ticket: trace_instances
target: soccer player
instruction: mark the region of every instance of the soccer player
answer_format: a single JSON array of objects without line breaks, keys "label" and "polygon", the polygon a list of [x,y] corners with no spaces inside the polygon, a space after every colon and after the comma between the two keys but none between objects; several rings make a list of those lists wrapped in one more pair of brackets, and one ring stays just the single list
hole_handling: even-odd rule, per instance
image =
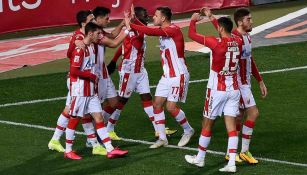
[{"label": "soccer player", "polygon": [[[242,129],[242,144],[241,151],[239,155],[242,160],[246,161],[251,164],[256,164],[259,162],[252,155],[249,150],[249,147],[252,135],[255,122],[259,115],[259,112],[254,99],[251,88],[251,75],[253,75],[256,79],[258,81],[262,96],[262,98],[265,98],[267,94],[267,89],[259,72],[251,53],[252,51],[251,38],[248,32],[252,32],[252,17],[250,11],[246,8],[240,8],[235,11],[234,16],[234,20],[238,28],[231,33],[240,37],[244,42],[243,47],[243,51],[241,57],[242,61],[240,63],[239,70],[239,74],[238,78],[241,95],[241,99],[240,113],[237,118],[237,130],[240,131]],[[242,126],[242,119],[245,113],[248,114],[242,128]]]},{"label": "soccer player", "polygon": [[[109,15],[111,11],[107,8],[103,7],[96,7],[93,11],[95,18],[96,23],[102,28],[103,33],[101,38],[97,47],[98,53],[97,55],[98,67],[97,71],[99,72],[98,95],[102,102],[106,100],[108,104],[103,111],[104,121],[107,122],[111,115],[116,115],[115,110],[122,110],[124,105],[118,101],[118,96],[114,85],[108,73],[107,68],[105,62],[105,55],[106,47],[115,48],[119,46],[128,34],[130,30],[125,30],[124,34],[119,35],[122,29],[125,25],[124,21],[114,30],[110,33],[103,30],[110,22]],[[121,140],[114,131],[110,131],[109,133],[111,140]]]},{"label": "soccer player", "polygon": [[[252,30],[252,17],[249,9],[245,8],[240,8],[235,11],[234,16],[234,20],[237,26],[237,28],[232,31],[232,34],[237,36],[241,38],[243,42],[243,51],[241,56],[241,60],[239,66],[239,72],[238,77],[239,87],[241,94],[241,103],[240,107],[239,114],[236,119],[237,129],[238,133],[242,130],[242,142],[241,151],[238,158],[237,156],[236,160],[240,162],[240,158],[245,161],[251,164],[256,164],[259,162],[252,155],[249,150],[249,147],[252,135],[255,122],[259,115],[259,112],[254,99],[251,88],[251,75],[253,75],[256,79],[258,81],[262,96],[262,98],[265,98],[267,94],[267,89],[259,72],[251,53],[252,51],[251,38],[249,34]],[[209,9],[205,9],[207,14],[214,24],[217,24],[216,20]],[[247,116],[242,129],[242,119],[246,112]],[[228,155],[226,155],[226,159],[228,159]],[[214,26],[217,28],[217,25]]]},{"label": "soccer player", "polygon": [[[57,122],[57,126],[54,133],[52,138],[48,144],[48,148],[52,150],[55,150],[59,152],[63,152],[65,151],[59,140],[60,138],[63,134],[67,126],[70,117],[69,112],[70,105],[71,99],[70,94],[70,90],[69,86],[70,82],[69,77],[67,80],[68,94],[66,100],[66,105],[62,113],[59,117]],[[77,22],[80,28],[75,31],[72,36],[69,44],[69,48],[67,52],[67,57],[70,58],[76,46],[76,43],[81,41],[84,39],[85,25],[89,22],[93,21],[94,17],[91,11],[89,10],[82,10],[78,12],[76,16]],[[94,145],[97,141],[97,140],[94,127],[92,121],[92,117],[89,115],[82,118],[82,125],[86,134],[88,139],[87,144]],[[102,155],[106,155],[106,151],[102,146],[98,145],[99,146],[93,147],[92,153],[95,154]]]},{"label": "soccer player", "polygon": [[[71,56],[70,75],[70,89],[72,99],[70,107],[70,112],[71,118],[69,119],[68,126],[66,130],[66,147],[64,155],[65,158],[76,160],[83,159],[73,151],[72,148],[74,137],[75,130],[79,122],[81,117],[85,116],[85,114],[91,114],[95,120],[97,133],[101,139],[107,151],[107,158],[114,158],[121,157],[128,153],[128,151],[118,149],[114,149],[112,145],[103,121],[102,110],[101,106],[100,101],[97,95],[97,84],[98,78],[96,74],[96,52],[93,43],[97,43],[102,33],[100,26],[91,22],[85,26],[85,35],[82,41],[86,48],[80,48],[76,47]],[[96,145],[93,145],[94,147],[100,144],[96,142]]]},{"label": "soccer player", "polygon": [[[119,86],[119,90],[120,104],[126,105],[133,91],[135,91],[140,94],[140,96],[144,110],[152,122],[153,126],[155,130],[155,134],[158,138],[158,134],[154,120],[154,117],[152,101],[152,97],[150,93],[149,83],[147,71],[144,66],[146,45],[145,34],[134,30],[131,30],[123,42],[122,46],[118,48],[118,49],[108,67],[107,67],[109,72],[114,72],[118,58],[123,55],[122,60],[118,68],[119,72],[120,79]],[[133,7],[132,5],[131,13],[135,15],[135,23],[139,25],[147,26],[149,19],[146,8],[140,7]],[[107,129],[109,133],[114,132],[114,128],[119,118],[121,111],[119,109],[115,111],[116,114],[111,116],[108,121]],[[171,130],[168,128],[166,128],[166,134],[170,135],[174,134],[177,130]]]},{"label": "soccer player", "polygon": [[130,25],[132,29],[150,36],[159,36],[161,57],[162,60],[163,74],[157,86],[155,96],[153,107],[154,107],[154,118],[157,129],[159,132],[159,139],[149,148],[158,148],[162,146],[168,145],[168,141],[166,137],[165,128],[165,116],[163,107],[166,101],[166,108],[181,126],[183,128],[184,132],[177,146],[183,146],[187,144],[194,133],[194,130],[188,122],[184,112],[177,106],[177,102],[185,102],[187,94],[189,81],[189,73],[185,62],[184,53],[184,42],[183,35],[179,27],[171,23],[172,13],[170,7],[158,7],[153,17],[153,24],[160,27],[158,28],[154,28],[141,25],[131,24]]},{"label": "soccer player", "polygon": [[205,163],[206,150],[210,142],[212,133],[212,128],[216,118],[224,114],[225,123],[229,138],[228,137],[229,160],[227,166],[218,170],[222,172],[236,172],[235,160],[238,143],[238,138],[236,128],[236,123],[235,119],[237,112],[238,114],[240,95],[237,77],[237,71],[240,55],[242,51],[242,41],[240,38],[232,36],[231,33],[233,26],[231,19],[226,17],[221,17],[218,21],[218,30],[220,37],[208,36],[204,36],[196,33],[196,22],[201,19],[200,13],[194,13],[191,18],[189,33],[189,37],[193,40],[208,47],[212,50],[210,73],[207,88],[206,98],[204,107],[202,127],[201,135],[199,141],[198,154],[193,156],[187,155],[185,157],[186,161],[199,167],[203,167]]}]

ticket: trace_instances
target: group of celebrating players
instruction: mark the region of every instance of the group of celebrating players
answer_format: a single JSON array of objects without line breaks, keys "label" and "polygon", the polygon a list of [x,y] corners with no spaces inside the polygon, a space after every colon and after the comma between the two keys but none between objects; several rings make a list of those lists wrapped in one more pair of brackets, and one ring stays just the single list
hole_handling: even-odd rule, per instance
[{"label": "group of celebrating players", "polygon": [[[86,146],[92,147],[92,155],[105,155],[109,158],[124,157],[129,151],[113,147],[111,140],[121,140],[114,131],[114,127],[119,118],[120,114],[133,91],[139,92],[144,110],[152,123],[158,140],[149,148],[157,148],[168,145],[167,135],[172,134],[177,130],[170,130],[165,127],[165,121],[164,106],[184,130],[178,146],[185,146],[189,142],[195,131],[190,125],[184,112],[177,104],[186,100],[190,76],[186,63],[184,53],[184,37],[179,27],[171,23],[172,13],[170,8],[163,6],[157,8],[153,17],[153,25],[159,27],[147,27],[149,18],[145,8],[132,6],[130,12],[125,12],[123,21],[110,32],[103,31],[110,22],[109,16],[110,10],[104,7],[96,7],[93,11],[87,10],[80,11],[76,16],[79,27],[72,35],[67,53],[70,63],[69,79],[67,79],[68,93],[65,107],[58,119],[54,134],[48,145],[49,149],[64,153],[64,157],[75,160],[82,159],[72,148],[76,128],[80,120],[87,137]],[[257,79],[263,99],[267,94],[267,90],[254,61],[251,52],[251,38],[248,32],[252,31],[252,18],[250,12],[247,8],[240,8],[235,11],[234,18],[237,28],[233,30],[233,23],[229,17],[215,18],[210,9],[202,8],[199,13],[194,13],[191,18],[188,36],[196,42],[208,47],[212,50],[210,65],[210,71],[204,108],[201,135],[199,139],[198,155],[185,155],[186,161],[199,167],[204,167],[206,150],[210,142],[212,133],[212,127],[216,118],[223,115],[229,138],[226,157],[228,164],[219,170],[223,172],[236,172],[235,162],[247,161],[252,164],[259,163],[249,151],[249,147],[255,122],[259,114],[251,89],[251,74]],[[144,65],[146,46],[146,36],[159,36],[161,58],[163,73],[157,86],[154,100],[150,93],[148,75]],[[220,37],[200,35],[196,31],[196,23],[202,20],[204,16],[208,17],[218,32]],[[122,57],[121,62],[118,67],[119,77],[118,93],[109,75],[114,72],[117,60]],[[105,65],[105,52],[107,47],[114,48],[120,46],[109,65]],[[241,152],[237,155],[238,135],[242,131],[242,145]],[[65,150],[59,141],[65,130],[66,136]],[[241,120],[246,113],[246,121]]]}]

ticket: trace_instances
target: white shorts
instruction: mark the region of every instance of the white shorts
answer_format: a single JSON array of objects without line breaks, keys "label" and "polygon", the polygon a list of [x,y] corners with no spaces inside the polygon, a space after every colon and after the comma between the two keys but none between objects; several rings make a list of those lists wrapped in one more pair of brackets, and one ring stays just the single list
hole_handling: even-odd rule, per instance
[{"label": "white shorts", "polygon": [[219,116],[222,116],[222,112],[225,115],[234,117],[238,114],[239,108],[240,96],[240,92],[239,90],[229,91],[220,91],[209,89],[207,89],[207,91],[204,109],[203,116],[208,118],[214,120]]},{"label": "white shorts", "polygon": [[242,85],[238,88],[240,88],[241,95],[240,106],[241,109],[245,109],[253,106],[256,106],[256,103],[251,90],[251,87],[247,85]]},{"label": "white shorts", "polygon": [[105,99],[112,98],[117,96],[117,93],[114,85],[110,77],[106,79],[99,79],[98,86],[98,96],[101,102],[102,103]]},{"label": "white shorts", "polygon": [[189,81],[189,74],[183,74],[179,77],[166,78],[162,76],[158,84],[156,89],[155,96],[164,97],[168,98],[167,99],[167,101],[176,102],[185,102],[187,96]]},{"label": "white shorts", "polygon": [[98,96],[91,96],[87,97],[79,96],[73,96],[72,99],[69,113],[71,116],[75,116],[82,117],[86,114],[93,113],[95,112],[96,113],[102,112],[101,104],[99,99]]},{"label": "white shorts", "polygon": [[71,102],[70,89],[70,78],[67,78],[67,85],[68,93],[66,99],[66,104],[65,102],[66,106],[69,106]]},{"label": "white shorts", "polygon": [[144,72],[138,73],[127,73],[119,72],[120,79],[119,82],[119,96],[122,97],[129,98],[134,90],[136,93],[143,94],[150,93],[149,83],[147,71],[145,69]]}]

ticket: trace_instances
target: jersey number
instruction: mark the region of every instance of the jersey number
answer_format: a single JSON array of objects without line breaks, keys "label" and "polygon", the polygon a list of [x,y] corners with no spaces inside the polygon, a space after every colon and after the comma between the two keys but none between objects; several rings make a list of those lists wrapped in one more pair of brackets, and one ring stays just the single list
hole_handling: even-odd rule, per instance
[{"label": "jersey number", "polygon": [[[227,51],[225,55],[226,59],[225,64],[223,68],[223,71],[235,71],[237,70],[239,58],[237,58],[240,54],[240,52],[238,52],[228,51],[228,53]],[[233,64],[234,62],[234,64],[231,68],[230,65],[230,60],[231,60]]]}]

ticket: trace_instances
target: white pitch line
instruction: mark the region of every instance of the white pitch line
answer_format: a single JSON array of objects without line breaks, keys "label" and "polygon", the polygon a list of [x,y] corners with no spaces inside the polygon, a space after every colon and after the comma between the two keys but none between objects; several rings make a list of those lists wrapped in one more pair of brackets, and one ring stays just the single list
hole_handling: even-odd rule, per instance
[{"label": "white pitch line", "polygon": [[[4,124],[18,126],[23,126],[23,127],[39,129],[52,131],[56,130],[54,128],[38,125],[34,125],[30,124],[13,122],[10,121],[0,120],[0,124]],[[307,167],[307,164],[302,163],[292,162],[280,160],[272,159],[268,158],[256,157],[256,159],[257,159],[268,162],[283,164],[292,165],[303,167]],[[149,145],[153,144],[155,142],[151,142],[142,140],[137,140],[125,138],[121,138],[123,141],[128,142],[144,144]],[[185,147],[181,147],[173,145],[168,145],[167,148],[179,149],[184,150],[198,151],[198,149],[196,148]],[[224,156],[226,154],[223,152],[214,151],[210,150],[207,150],[208,153],[218,155]],[[83,132],[76,131],[75,133],[79,135],[87,135]]]},{"label": "white pitch line", "polygon": [[[22,105],[38,103],[45,102],[55,101],[62,100],[66,99],[66,95],[65,97],[58,97],[46,99],[42,99],[27,101],[12,103],[1,104],[0,107],[0,108],[12,106],[18,106]],[[276,73],[292,71],[297,70],[306,69],[307,67],[307,66],[302,66],[298,67],[288,68],[273,70],[260,72],[260,74],[267,74]],[[189,81],[189,84],[199,83],[203,82],[207,82],[209,80],[207,79],[201,79],[199,80],[193,80]],[[153,85],[149,87],[152,88],[156,88],[156,85]]]}]

